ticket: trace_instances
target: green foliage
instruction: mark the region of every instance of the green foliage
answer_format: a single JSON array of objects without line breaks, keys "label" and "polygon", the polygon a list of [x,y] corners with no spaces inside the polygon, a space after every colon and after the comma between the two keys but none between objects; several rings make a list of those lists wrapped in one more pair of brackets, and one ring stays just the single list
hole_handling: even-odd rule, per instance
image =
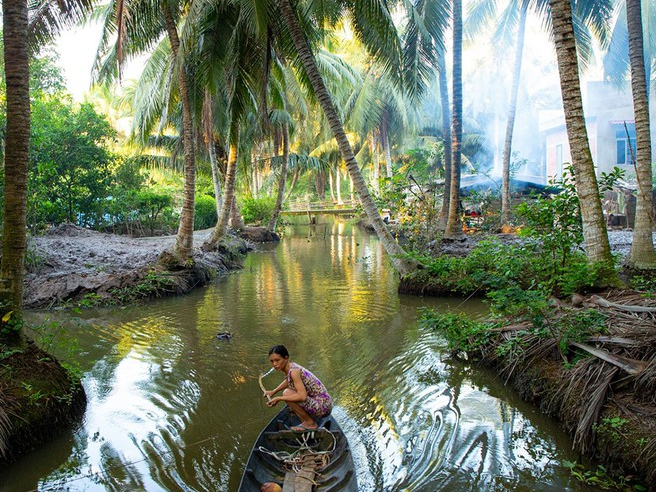
[{"label": "green foliage", "polygon": [[516,209],[516,213],[527,221],[527,226],[521,229],[521,235],[525,237],[538,238],[542,246],[543,254],[550,257],[554,266],[564,267],[573,251],[579,249],[583,241],[582,226],[578,196],[576,192],[572,167],[570,166],[564,171],[562,180],[550,183],[561,188],[561,192],[547,198],[540,197],[534,200],[521,203]]},{"label": "green foliage", "polygon": [[535,324],[544,318],[544,315],[548,308],[548,298],[546,292],[539,290],[526,290],[516,285],[491,292],[487,296],[491,303],[491,312],[494,317],[507,317],[517,321],[529,321]]},{"label": "green foliage", "polygon": [[613,476],[609,474],[605,467],[599,465],[596,470],[588,470],[582,465],[575,462],[563,461],[564,466],[569,469],[572,476],[583,483],[597,487],[606,490],[610,490],[624,492],[643,492],[648,489],[641,484],[634,482],[631,477],[619,476]]},{"label": "green foliage", "polygon": [[107,147],[116,134],[103,116],[98,115],[90,104],[84,104],[78,107],[56,96],[47,96],[33,101],[29,176],[28,221],[33,231],[48,223],[70,222],[83,226],[97,226],[105,221],[104,204],[110,189],[114,157]]},{"label": "green foliage", "polygon": [[0,338],[5,337],[11,337],[19,333],[23,327],[23,318],[17,315],[10,302],[0,301],[0,313],[2,317],[0,319]]},{"label": "green foliage", "polygon": [[268,196],[257,198],[250,196],[240,199],[240,208],[245,224],[266,224],[272,217],[276,199],[273,197]]},{"label": "green foliage", "polygon": [[216,202],[214,198],[205,194],[200,194],[195,196],[195,204],[194,227],[195,230],[206,229],[215,226],[217,222]]},{"label": "green foliage", "polygon": [[647,293],[656,293],[656,273],[652,271],[645,270],[639,274],[635,274],[631,277],[629,282],[632,288]]},{"label": "green foliage", "polygon": [[161,272],[154,270],[150,270],[140,282],[135,285],[111,290],[111,297],[103,302],[104,305],[124,305],[137,302],[143,299],[154,298],[170,292],[175,291],[175,287],[173,278],[165,272]]},{"label": "green foliage", "polygon": [[571,342],[584,342],[592,335],[598,334],[606,332],[606,316],[594,308],[583,311],[576,311],[566,312],[563,316],[558,319],[558,325],[560,329],[559,342],[559,346],[561,353],[568,354],[568,348]]},{"label": "green foliage", "polygon": [[487,341],[490,331],[495,325],[491,323],[484,323],[473,321],[463,314],[441,313],[431,309],[423,309],[420,324],[442,334],[446,338],[449,349],[460,351],[469,352],[484,344]]},{"label": "green foliage", "polygon": [[[583,239],[579,202],[574,183],[573,169],[568,166],[561,181],[550,183],[562,189],[560,193],[550,197],[539,197],[534,200],[521,203],[516,208],[517,215],[526,221],[526,225],[520,231],[520,237],[535,239],[533,253],[540,263],[533,269],[539,272],[540,283],[555,296],[570,295],[575,292],[582,292],[595,285],[609,267],[605,265],[589,265],[581,246]],[[604,186],[612,186],[613,179],[617,179],[617,173],[610,173],[604,180]]]},{"label": "green foliage", "polygon": [[153,179],[147,179],[140,167],[140,158],[123,158],[115,170],[113,176],[113,180],[116,184],[111,198],[106,202],[106,214],[107,226],[117,230],[135,235],[155,235],[160,232],[169,233],[174,230],[177,217],[173,210],[174,202],[174,189],[167,184],[161,184]]},{"label": "green foliage", "polygon": [[26,330],[32,338],[36,341],[40,348],[46,352],[51,353],[57,356],[61,366],[65,368],[70,378],[73,385],[77,384],[82,378],[83,373],[78,356],[80,349],[77,339],[66,336],[62,322],[54,321],[47,319],[42,323],[26,327]]},{"label": "green foliage", "polygon": [[421,250],[425,248],[427,242],[435,238],[442,192],[435,184],[435,179],[439,173],[440,151],[438,145],[425,149],[411,149],[401,160],[398,171],[390,178],[386,177],[380,178],[380,191],[376,199],[379,208],[390,209],[392,218],[399,218],[402,236],[410,243],[410,247],[416,250]]}]

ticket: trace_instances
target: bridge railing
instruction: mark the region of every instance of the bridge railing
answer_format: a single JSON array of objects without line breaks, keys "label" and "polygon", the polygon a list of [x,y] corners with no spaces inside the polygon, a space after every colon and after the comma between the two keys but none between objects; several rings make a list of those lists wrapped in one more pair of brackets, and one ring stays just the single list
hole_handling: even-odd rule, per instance
[{"label": "bridge railing", "polygon": [[339,203],[335,201],[310,201],[300,199],[302,200],[293,200],[286,202],[286,210],[298,212],[303,211],[312,211],[342,209],[340,208],[349,209],[355,208],[358,205],[357,202],[349,200]]}]

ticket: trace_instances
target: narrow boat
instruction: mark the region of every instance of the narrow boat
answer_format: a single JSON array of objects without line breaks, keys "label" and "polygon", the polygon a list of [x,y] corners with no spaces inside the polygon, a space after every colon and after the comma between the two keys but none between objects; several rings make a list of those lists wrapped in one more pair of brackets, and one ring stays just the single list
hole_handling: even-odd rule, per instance
[{"label": "narrow boat", "polygon": [[283,408],[268,424],[260,434],[254,445],[244,471],[238,492],[260,492],[263,484],[269,482],[277,483],[284,492],[357,492],[357,482],[354,464],[346,437],[335,419],[331,415],[318,421],[319,427],[315,430],[297,431],[289,429],[299,423],[290,412],[288,408]]}]

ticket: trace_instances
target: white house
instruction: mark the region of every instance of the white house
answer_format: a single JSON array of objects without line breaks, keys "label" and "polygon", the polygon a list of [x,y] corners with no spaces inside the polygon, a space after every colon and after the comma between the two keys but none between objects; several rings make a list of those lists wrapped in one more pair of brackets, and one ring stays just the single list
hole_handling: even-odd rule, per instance
[{"label": "white house", "polygon": [[[635,124],[630,86],[628,81],[623,89],[602,81],[593,81],[586,84],[582,94],[586,124],[592,157],[598,173],[611,171],[615,166],[626,170],[626,177],[630,179],[635,176],[632,158],[635,152]],[[563,111],[548,110],[539,112],[539,130],[545,144],[545,163],[547,180],[562,176],[563,164],[572,162]],[[656,119],[652,110],[651,117],[652,145],[652,159],[656,158],[654,147],[656,132]]]}]

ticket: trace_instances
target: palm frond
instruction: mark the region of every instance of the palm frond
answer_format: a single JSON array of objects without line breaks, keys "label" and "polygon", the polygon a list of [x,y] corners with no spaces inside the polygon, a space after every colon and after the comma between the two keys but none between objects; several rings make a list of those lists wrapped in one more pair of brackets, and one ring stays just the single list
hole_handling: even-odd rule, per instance
[{"label": "palm frond", "polygon": [[30,45],[33,51],[37,52],[40,47],[45,45],[54,40],[57,35],[61,33],[64,29],[72,27],[89,17],[92,10],[96,3],[95,0],[28,0],[28,35],[30,39]]},{"label": "palm frond", "polygon": [[385,73],[397,81],[401,86],[401,74],[400,70],[402,58],[401,49],[401,43],[385,0],[357,0],[349,12],[352,27],[355,34],[369,52],[383,68]]}]

